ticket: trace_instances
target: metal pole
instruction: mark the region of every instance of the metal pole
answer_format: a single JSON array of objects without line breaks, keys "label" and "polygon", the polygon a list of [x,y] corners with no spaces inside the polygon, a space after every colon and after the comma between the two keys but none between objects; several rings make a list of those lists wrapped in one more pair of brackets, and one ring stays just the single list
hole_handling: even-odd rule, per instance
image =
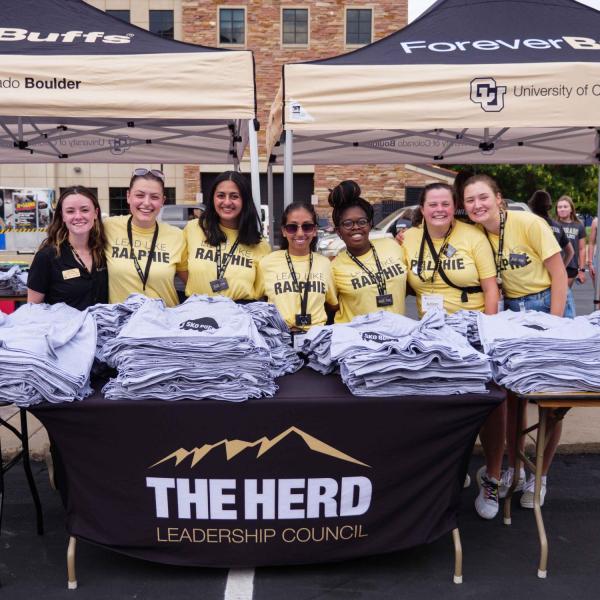
[{"label": "metal pole", "polygon": [[258,214],[261,214],[260,174],[259,169],[258,141],[256,132],[255,121],[252,119],[248,121],[248,126],[250,150],[251,172],[251,182],[253,199]]},{"label": "metal pole", "polygon": [[[594,310],[600,310],[600,273],[596,271],[596,278],[593,303],[594,301]],[[600,244],[598,238],[598,229],[597,227],[596,239],[596,243],[595,260],[594,264],[600,267]],[[598,199],[597,212],[598,224],[600,224],[600,165],[598,171]]]},{"label": "metal pole", "polygon": [[272,248],[274,244],[274,224],[275,220],[274,216],[273,195],[273,166],[271,162],[269,162],[267,168],[267,180],[268,214],[268,220],[269,242]]},{"label": "metal pole", "polygon": [[286,130],[285,133],[284,160],[284,208],[293,202],[293,132],[290,130]]}]

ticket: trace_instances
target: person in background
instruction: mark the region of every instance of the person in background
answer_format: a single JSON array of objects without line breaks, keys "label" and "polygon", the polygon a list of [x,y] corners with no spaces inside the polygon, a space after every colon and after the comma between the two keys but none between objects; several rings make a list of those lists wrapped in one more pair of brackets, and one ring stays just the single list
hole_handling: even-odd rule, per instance
[{"label": "person in background", "polygon": [[63,191],[59,197],[52,221],[48,228],[47,238],[41,245],[32,262],[28,275],[27,302],[52,304],[63,302],[81,311],[95,304],[108,302],[108,276],[104,251],[106,239],[99,206],[96,196],[88,189],[82,186],[72,186]]},{"label": "person in background", "polygon": [[[533,213],[545,220],[550,227],[561,249],[564,264],[567,269],[567,277],[569,277],[568,272],[568,266],[575,257],[575,248],[561,225],[550,217],[550,211],[552,207],[552,201],[549,193],[544,190],[536,190],[527,203]],[[567,294],[566,308],[564,314],[565,317],[574,318],[576,313],[574,299],[569,286]]]},{"label": "person in background", "polygon": [[[455,220],[455,203],[452,187],[443,183],[432,183],[424,188],[419,201],[422,223],[406,232],[404,239],[405,259],[408,272],[408,283],[416,293],[419,316],[430,309],[438,309],[453,313],[461,309],[496,314],[498,310],[499,293],[493,252],[484,234],[474,226]],[[506,404],[504,403],[490,414],[480,432],[480,436],[486,459],[486,466],[478,473],[479,493],[475,501],[475,509],[482,518],[491,519],[497,515],[499,507],[498,493],[504,447]]]},{"label": "person in background", "polygon": [[107,239],[106,255],[109,274],[109,298],[111,303],[122,303],[130,294],[137,293],[143,294],[151,298],[160,298],[170,307],[178,304],[178,297],[175,289],[174,278],[176,273],[183,281],[187,281],[187,255],[184,237],[181,230],[166,223],[158,223],[157,219],[165,200],[165,177],[161,170],[142,168],[135,168],[132,174],[127,196],[130,214],[126,216],[114,216],[105,220]]},{"label": "person in background", "polygon": [[[498,185],[490,176],[476,174],[465,183],[463,200],[465,209],[471,221],[481,226],[493,250],[496,261],[496,274],[504,294],[504,307],[518,312],[521,308],[541,311],[558,316],[564,316],[568,287],[567,276],[560,249],[552,231],[544,221],[533,214],[523,211],[508,211],[503,208],[504,204]],[[502,499],[510,488],[514,476],[517,403],[516,398],[509,392],[507,399],[506,437],[509,468],[501,475],[499,495]],[[562,427],[562,421],[550,420],[543,463],[541,504],[546,494],[547,474],[558,444]],[[522,490],[521,506],[532,509],[535,478],[526,479],[524,468],[519,474],[516,491]],[[521,421],[526,424],[525,405]]]},{"label": "person in background", "polygon": [[224,295],[238,302],[248,302],[256,299],[255,283],[258,261],[272,250],[269,245],[263,238],[259,216],[255,207],[249,182],[241,173],[228,171],[221,174],[215,179],[204,210],[199,217],[186,225],[184,232],[189,254],[189,276],[186,288],[186,294]]},{"label": "person in background", "polygon": [[338,293],[339,309],[335,316],[335,323],[348,323],[356,316],[384,310],[400,314],[405,313],[406,273],[404,262],[404,250],[393,238],[384,238],[371,241],[369,236],[373,223],[373,209],[370,203],[361,197],[361,188],[355,181],[347,180],[342,182],[330,191],[328,200],[333,209],[332,218],[336,232],[346,245],[346,250],[342,252],[333,260],[332,268],[335,285]]},{"label": "person in background", "polygon": [[575,251],[574,256],[568,264],[566,268],[570,287],[571,288],[576,278],[580,284],[585,282],[586,244],[586,230],[584,225],[577,216],[573,200],[568,195],[563,195],[557,200],[555,211],[557,218],[557,222],[561,226],[572,245]]},{"label": "person in background", "polygon": [[[596,281],[596,277],[598,266],[596,255],[597,233],[598,227],[598,219],[596,216],[592,222],[587,250],[587,264],[589,268],[594,288],[595,290]],[[600,308],[596,305],[596,309]]]},{"label": "person in background", "polygon": [[257,297],[266,297],[267,301],[275,305],[290,328],[294,332],[304,332],[314,325],[324,325],[327,321],[327,312],[334,312],[337,307],[337,297],[331,269],[331,261],[316,252],[317,236],[317,218],[313,205],[294,202],[285,208],[282,216],[281,229],[283,237],[280,250],[272,252],[261,259],[257,268],[256,291]]}]

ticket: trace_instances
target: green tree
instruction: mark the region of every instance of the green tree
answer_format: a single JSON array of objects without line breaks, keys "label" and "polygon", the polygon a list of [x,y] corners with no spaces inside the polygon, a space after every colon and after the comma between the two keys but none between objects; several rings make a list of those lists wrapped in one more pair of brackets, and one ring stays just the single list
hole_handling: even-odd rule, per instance
[{"label": "green tree", "polygon": [[595,215],[597,213],[598,191],[598,173],[599,167],[595,165],[536,165],[532,164],[518,165],[498,164],[500,165],[454,165],[449,168],[456,170],[469,169],[476,173],[484,173],[493,177],[498,182],[504,197],[517,201],[526,202],[537,189],[546,189],[555,201],[562,195],[569,195],[573,200],[579,213]]}]

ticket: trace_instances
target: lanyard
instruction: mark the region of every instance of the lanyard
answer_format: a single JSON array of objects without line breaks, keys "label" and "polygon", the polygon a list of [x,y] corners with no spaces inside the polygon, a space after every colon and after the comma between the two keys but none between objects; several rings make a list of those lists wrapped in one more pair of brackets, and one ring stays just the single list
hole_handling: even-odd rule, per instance
[{"label": "lanyard", "polygon": [[150,249],[147,258],[145,270],[143,273],[133,247],[132,222],[132,217],[130,216],[127,222],[127,233],[131,251],[131,255],[138,275],[143,285],[143,291],[145,291],[150,271],[151,264],[154,258],[155,251],[159,228],[158,223],[155,223],[155,227]]},{"label": "lanyard", "polygon": [[[87,267],[75,249],[70,243],[71,242],[67,242],[70,249],[77,263],[83,268],[86,273],[91,274],[90,270]],[[94,266],[92,263],[92,271]]]},{"label": "lanyard", "polygon": [[239,237],[234,243],[229,251],[222,256],[221,249],[221,245],[217,246],[215,254],[215,258],[217,266],[217,274],[216,279],[221,280],[239,244]]},{"label": "lanyard", "polygon": [[387,294],[387,290],[386,281],[383,275],[383,270],[377,253],[374,246],[370,243],[370,247],[372,251],[377,268],[377,273],[374,273],[356,257],[346,250],[347,254],[353,262],[359,266],[362,270],[370,276],[372,283],[377,285],[379,295],[383,296]]},{"label": "lanyard", "polygon": [[[420,247],[417,268],[417,275],[422,282],[429,282],[433,284],[436,273],[440,270],[441,258],[445,253],[447,249],[449,240],[452,230],[452,224],[446,233],[439,253],[436,253],[434,245],[426,226],[424,222],[423,229],[424,229]],[[426,241],[429,248],[431,256],[434,261],[434,269],[430,278],[426,280],[422,275],[424,263],[424,251]]]},{"label": "lanyard", "polygon": [[307,311],[309,288],[309,284],[313,261],[313,253],[310,251],[309,268],[303,292],[300,286],[298,280],[291,258],[288,251],[286,251],[286,258],[291,277],[295,287],[298,289],[301,301],[301,316],[307,316]]},{"label": "lanyard", "polygon": [[502,285],[501,271],[502,273],[503,258],[504,242],[505,228],[507,216],[504,210],[500,210],[500,218],[499,239],[498,252],[496,253],[489,237],[488,231],[484,228],[486,236],[494,254],[496,261],[496,280],[498,285]]}]

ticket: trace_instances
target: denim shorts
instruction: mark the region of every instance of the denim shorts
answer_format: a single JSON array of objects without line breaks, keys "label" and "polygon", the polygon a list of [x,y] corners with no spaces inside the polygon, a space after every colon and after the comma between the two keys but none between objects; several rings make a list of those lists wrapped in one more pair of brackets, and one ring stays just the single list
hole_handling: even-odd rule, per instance
[{"label": "denim shorts", "polygon": [[[511,310],[517,312],[524,310],[534,310],[550,314],[551,302],[551,289],[548,288],[538,293],[529,295],[518,298],[504,299],[504,306],[506,310]],[[567,300],[563,316],[569,318],[575,318],[575,305],[571,289],[569,289],[567,295]]]}]

